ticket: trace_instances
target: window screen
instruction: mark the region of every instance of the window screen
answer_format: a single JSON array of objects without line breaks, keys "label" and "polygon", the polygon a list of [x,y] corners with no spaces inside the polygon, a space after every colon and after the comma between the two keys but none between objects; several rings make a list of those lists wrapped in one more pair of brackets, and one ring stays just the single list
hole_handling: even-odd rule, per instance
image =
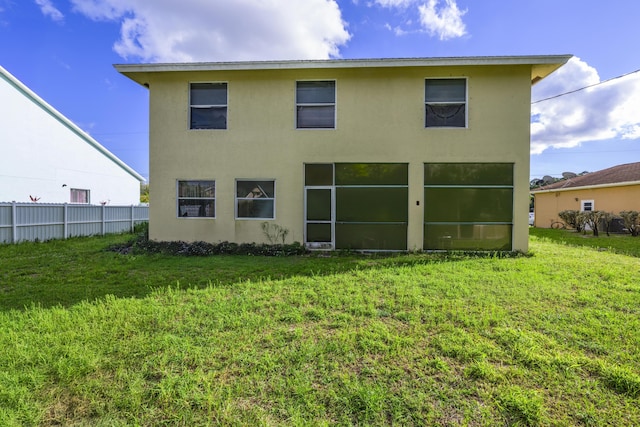
[{"label": "window screen", "polygon": [[190,129],[227,129],[227,83],[192,83],[190,87]]},{"label": "window screen", "polygon": [[298,81],[296,88],[296,105],[297,109],[296,124],[297,128],[335,128],[335,104],[336,100],[335,81]]},{"label": "window screen", "polygon": [[425,82],[425,127],[466,127],[466,79],[427,79]]}]

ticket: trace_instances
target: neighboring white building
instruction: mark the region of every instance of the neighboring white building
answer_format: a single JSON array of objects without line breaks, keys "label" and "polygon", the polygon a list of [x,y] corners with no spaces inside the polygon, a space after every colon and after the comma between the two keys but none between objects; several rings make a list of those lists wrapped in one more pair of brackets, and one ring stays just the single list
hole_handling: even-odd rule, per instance
[{"label": "neighboring white building", "polygon": [[77,203],[121,205],[138,205],[140,197],[140,184],[145,179],[123,162],[0,66],[0,202],[27,202],[36,200],[42,203]]}]

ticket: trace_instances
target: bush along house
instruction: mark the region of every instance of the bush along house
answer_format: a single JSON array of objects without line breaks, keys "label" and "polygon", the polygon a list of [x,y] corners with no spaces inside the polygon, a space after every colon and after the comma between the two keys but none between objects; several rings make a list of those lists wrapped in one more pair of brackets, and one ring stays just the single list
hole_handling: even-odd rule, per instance
[{"label": "bush along house", "polygon": [[531,56],[283,61],[115,65],[119,72],[150,90],[150,181],[154,182],[150,217],[150,239],[244,243],[269,241],[265,230],[285,230],[287,243],[297,241],[317,250],[485,250],[528,251],[529,163],[531,86],[567,62],[571,55]]}]

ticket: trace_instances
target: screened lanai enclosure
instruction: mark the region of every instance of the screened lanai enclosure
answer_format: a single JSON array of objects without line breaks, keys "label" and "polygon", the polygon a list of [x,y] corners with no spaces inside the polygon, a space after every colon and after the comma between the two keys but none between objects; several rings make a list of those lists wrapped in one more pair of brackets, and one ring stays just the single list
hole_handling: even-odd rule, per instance
[{"label": "screened lanai enclosure", "polygon": [[407,250],[408,200],[408,165],[401,163],[330,163],[328,164],[305,164],[305,237],[307,245],[312,248],[321,249],[392,250]]},{"label": "screened lanai enclosure", "polygon": [[[408,163],[323,163],[305,165],[305,244],[312,249],[388,250],[407,250],[409,204]],[[423,250],[511,250],[513,218],[513,163],[424,163],[424,195]]]},{"label": "screened lanai enclosure", "polygon": [[424,171],[424,250],[503,250],[507,251],[512,249],[513,202],[513,163],[425,163]]}]

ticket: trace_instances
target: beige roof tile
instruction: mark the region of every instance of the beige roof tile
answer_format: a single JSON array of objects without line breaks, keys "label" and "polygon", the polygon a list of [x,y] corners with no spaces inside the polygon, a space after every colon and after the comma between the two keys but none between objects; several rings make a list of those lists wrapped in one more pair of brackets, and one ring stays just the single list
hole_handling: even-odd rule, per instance
[{"label": "beige roof tile", "polygon": [[636,182],[640,183],[640,162],[635,162],[616,166],[602,170],[590,173],[554,183],[534,190],[533,191],[539,191],[559,189],[565,189],[581,187],[585,187],[626,182]]}]

